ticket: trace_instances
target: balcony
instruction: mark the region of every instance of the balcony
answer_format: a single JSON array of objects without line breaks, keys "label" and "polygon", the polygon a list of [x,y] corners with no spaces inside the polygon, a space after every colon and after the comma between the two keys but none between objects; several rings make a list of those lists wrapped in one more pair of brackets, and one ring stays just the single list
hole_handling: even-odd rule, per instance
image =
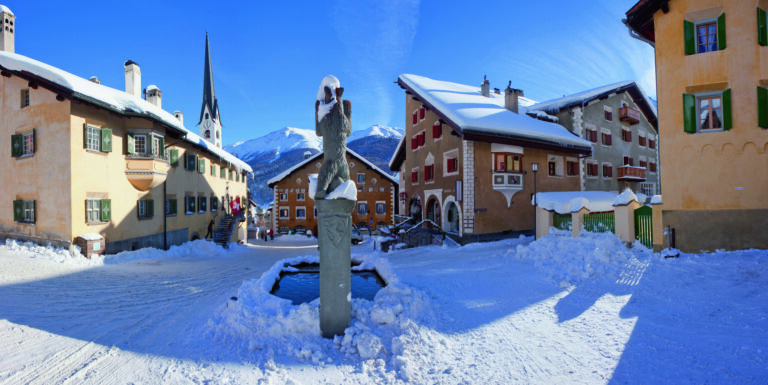
[{"label": "balcony", "polygon": [[625,165],[626,166],[617,167],[617,180],[624,181],[646,181],[646,168],[642,167],[636,167]]},{"label": "balcony", "polygon": [[126,168],[125,173],[130,183],[139,191],[147,191],[159,185],[166,180],[167,174],[170,166],[167,160],[162,157],[156,156],[140,156],[132,155],[126,157]]},{"label": "balcony", "polygon": [[619,120],[623,122],[629,123],[630,125],[634,125],[639,123],[641,119],[641,114],[638,110],[628,107],[620,107],[619,110]]},{"label": "balcony", "polygon": [[511,205],[511,199],[515,194],[523,189],[522,173],[506,173],[494,172],[492,175],[492,188],[496,191],[500,192],[505,197],[509,208]]}]

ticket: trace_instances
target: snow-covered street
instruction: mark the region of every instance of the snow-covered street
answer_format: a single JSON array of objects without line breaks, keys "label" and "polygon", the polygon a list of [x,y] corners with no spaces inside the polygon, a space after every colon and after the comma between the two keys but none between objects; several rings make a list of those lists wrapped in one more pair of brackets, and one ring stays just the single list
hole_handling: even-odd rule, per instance
[{"label": "snow-covered street", "polygon": [[452,248],[433,246],[384,254],[373,251],[370,241],[352,248],[355,257],[377,268],[389,282],[373,302],[353,299],[353,320],[346,337],[328,341],[318,336],[317,301],[297,306],[262,292],[286,258],[318,255],[313,242],[295,236],[233,248],[227,252],[201,240],[166,252],[145,249],[91,261],[69,259],[64,253],[10,242],[0,248],[0,383],[18,384],[91,383],[351,383],[494,383],[613,383],[768,383],[768,252],[760,250],[683,256],[665,260],[641,247],[627,248],[610,235],[590,235],[577,239],[553,235],[532,243],[530,238]]}]

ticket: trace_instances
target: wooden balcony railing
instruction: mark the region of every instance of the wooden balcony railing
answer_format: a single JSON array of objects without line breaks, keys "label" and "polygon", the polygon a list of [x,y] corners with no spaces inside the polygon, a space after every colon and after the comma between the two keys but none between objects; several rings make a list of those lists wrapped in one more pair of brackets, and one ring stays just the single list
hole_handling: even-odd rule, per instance
[{"label": "wooden balcony railing", "polygon": [[641,114],[638,110],[628,107],[620,107],[619,110],[619,119],[620,121],[629,123],[630,125],[634,125],[639,123],[641,119]]},{"label": "wooden balcony railing", "polygon": [[626,166],[617,167],[617,180],[636,181],[646,181],[646,168],[642,167],[636,167],[625,165]]}]

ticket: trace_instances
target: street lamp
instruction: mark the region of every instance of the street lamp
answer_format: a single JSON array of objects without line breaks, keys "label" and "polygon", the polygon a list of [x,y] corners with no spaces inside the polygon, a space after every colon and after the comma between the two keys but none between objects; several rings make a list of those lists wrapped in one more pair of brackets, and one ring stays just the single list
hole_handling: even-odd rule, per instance
[{"label": "street lamp", "polygon": [[536,229],[537,231],[537,195],[536,176],[538,169],[538,163],[535,162],[531,164],[534,180],[534,240],[538,239],[537,238]]}]

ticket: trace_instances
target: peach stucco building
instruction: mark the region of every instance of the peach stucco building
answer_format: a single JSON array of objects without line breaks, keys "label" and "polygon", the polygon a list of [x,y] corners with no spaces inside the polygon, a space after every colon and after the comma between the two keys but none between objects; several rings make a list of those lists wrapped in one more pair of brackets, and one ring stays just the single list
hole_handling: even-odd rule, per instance
[{"label": "peach stucco building", "polygon": [[662,169],[663,201],[662,215],[663,225],[674,231],[676,247],[684,251],[755,248],[768,248],[768,173],[761,171],[768,167],[768,77],[768,36],[766,30],[767,0],[643,0],[636,3],[627,13],[626,23],[634,35],[655,47],[658,103],[659,107],[660,160]]},{"label": "peach stucco building", "polygon": [[180,113],[170,114],[161,108],[161,93],[157,87],[149,86],[145,91],[148,101],[141,98],[141,77],[138,65],[130,61],[125,64],[126,92],[99,84],[97,79],[87,80],[27,57],[13,53],[13,45],[5,43],[0,54],[0,154],[8,165],[0,176],[0,220],[0,237],[13,238],[66,247],[72,245],[78,237],[103,238],[97,248],[109,253],[149,246],[162,248],[205,236],[210,220],[217,222],[224,216],[226,203],[238,197],[247,202],[246,176],[253,171],[247,164],[185,128]]}]

